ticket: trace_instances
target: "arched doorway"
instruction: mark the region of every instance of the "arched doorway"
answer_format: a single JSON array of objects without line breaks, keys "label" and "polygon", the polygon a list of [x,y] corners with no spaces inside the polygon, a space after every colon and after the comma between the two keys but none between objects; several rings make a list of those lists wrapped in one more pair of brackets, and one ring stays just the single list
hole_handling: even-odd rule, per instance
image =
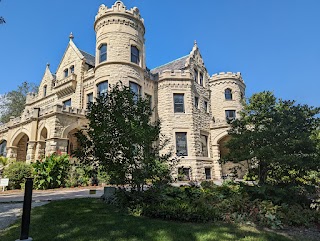
[{"label": "arched doorway", "polygon": [[28,148],[29,137],[25,134],[22,134],[19,140],[17,140],[17,156],[16,160],[19,161],[26,161],[27,152]]},{"label": "arched doorway", "polygon": [[1,140],[0,143],[0,156],[6,157],[7,151],[6,152],[7,141],[5,140]]},{"label": "arched doorway", "polygon": [[[229,175],[235,171],[233,170],[237,170],[237,177],[242,178],[245,174],[247,170],[246,163],[244,162],[237,164],[235,164],[231,162],[226,162],[228,163],[222,164],[222,176],[224,176]],[[218,143],[219,144],[220,158],[222,158],[226,156],[229,152],[229,150],[226,146],[226,143],[232,138],[228,135],[227,135],[221,139]]]},{"label": "arched doorway", "polygon": [[77,139],[75,135],[76,132],[78,132],[78,129],[74,129],[70,131],[67,136],[68,140],[67,153],[70,155],[72,155],[74,151],[78,148],[78,144]]}]

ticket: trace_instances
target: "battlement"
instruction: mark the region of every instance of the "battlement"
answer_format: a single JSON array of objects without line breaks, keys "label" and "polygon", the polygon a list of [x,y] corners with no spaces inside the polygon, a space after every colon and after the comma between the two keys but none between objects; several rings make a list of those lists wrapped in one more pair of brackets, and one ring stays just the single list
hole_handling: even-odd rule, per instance
[{"label": "battlement", "polygon": [[235,73],[231,72],[219,72],[221,73],[217,73],[211,76],[210,81],[216,81],[226,79],[234,79],[240,81],[244,83],[244,81],[243,80],[240,72]]},{"label": "battlement", "polygon": [[192,79],[192,76],[189,70],[184,70],[186,71],[180,70],[173,70],[175,71],[169,70],[164,70],[159,76],[159,80],[166,79]]},{"label": "battlement", "polygon": [[26,97],[26,104],[29,104],[35,102],[38,98],[38,93],[28,93]]},{"label": "battlement", "polygon": [[95,21],[102,17],[106,15],[115,13],[120,14],[125,14],[136,19],[137,19],[143,23],[144,23],[144,19],[141,17],[139,9],[136,7],[131,8],[133,9],[127,9],[125,5],[121,2],[123,1],[117,1],[110,7],[112,8],[109,8],[103,4],[101,5],[100,6],[97,14],[95,17]]}]

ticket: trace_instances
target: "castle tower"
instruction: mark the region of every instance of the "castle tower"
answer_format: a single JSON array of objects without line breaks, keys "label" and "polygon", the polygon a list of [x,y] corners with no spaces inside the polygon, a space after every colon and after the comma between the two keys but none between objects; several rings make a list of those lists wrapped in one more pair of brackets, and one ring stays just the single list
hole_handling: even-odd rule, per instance
[{"label": "castle tower", "polygon": [[231,169],[234,165],[229,163],[221,166],[218,162],[219,159],[225,155],[228,151],[225,147],[226,140],[229,140],[228,131],[229,127],[228,121],[239,117],[239,112],[242,108],[242,101],[245,95],[245,85],[240,72],[236,73],[228,72],[222,72],[214,75],[209,79],[211,94],[212,122],[211,129],[211,136],[212,150],[214,163],[215,177],[219,178],[223,175],[229,174]]},{"label": "castle tower", "polygon": [[242,107],[241,102],[244,97],[245,93],[245,85],[240,72],[236,73],[228,72],[222,72],[218,74],[215,74],[210,78],[211,100],[212,113],[213,117],[213,122],[218,125],[227,124],[227,120],[231,120],[238,117],[238,113]]},{"label": "castle tower", "polygon": [[98,93],[99,91],[99,83],[107,83],[112,85],[121,80],[126,85],[133,84],[137,85],[140,92],[143,87],[143,79],[145,66],[145,41],[144,36],[145,32],[144,21],[141,17],[138,8],[127,9],[121,1],[116,1],[110,9],[106,5],[101,5],[95,18],[94,28],[96,33],[96,50],[95,73],[95,83],[98,87]]}]

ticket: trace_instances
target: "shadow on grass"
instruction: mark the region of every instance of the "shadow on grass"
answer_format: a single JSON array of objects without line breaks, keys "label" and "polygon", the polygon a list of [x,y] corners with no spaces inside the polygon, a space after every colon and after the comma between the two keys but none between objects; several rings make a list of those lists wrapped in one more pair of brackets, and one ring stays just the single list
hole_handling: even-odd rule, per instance
[{"label": "shadow on grass", "polygon": [[[44,206],[36,208],[32,211],[30,235],[34,241],[56,241],[60,240],[69,241],[84,241],[88,240],[103,241],[134,241],[138,240],[149,241],[212,241],[214,240],[221,241],[237,240],[250,241],[260,240],[263,241],[286,241],[290,239],[272,233],[262,232],[253,228],[230,225],[182,223],[130,216],[121,212],[97,199],[73,199],[75,200],[56,201]],[[0,241],[11,241],[19,238],[20,223],[18,222],[0,234]]]}]

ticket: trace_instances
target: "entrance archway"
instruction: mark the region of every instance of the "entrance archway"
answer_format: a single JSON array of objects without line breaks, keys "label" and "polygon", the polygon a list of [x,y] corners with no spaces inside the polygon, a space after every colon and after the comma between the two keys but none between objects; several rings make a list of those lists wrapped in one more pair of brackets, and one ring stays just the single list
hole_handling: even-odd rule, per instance
[{"label": "entrance archway", "polygon": [[27,152],[28,148],[29,137],[25,134],[22,134],[21,138],[17,141],[17,156],[16,160],[19,161],[26,161]]},{"label": "entrance archway", "polygon": [[72,155],[74,151],[78,148],[78,144],[77,139],[75,135],[76,132],[78,132],[78,129],[74,129],[70,131],[67,136],[68,140],[67,153],[70,155]]},{"label": "entrance archway", "polygon": [[[237,170],[237,175],[239,178],[243,178],[247,170],[247,167],[245,162],[243,162],[235,164],[231,162],[226,162],[228,163],[222,164],[222,175],[225,176],[230,174],[233,173],[234,170]],[[226,156],[229,152],[229,150],[226,146],[226,143],[232,138],[228,135],[227,135],[221,139],[218,143],[219,144],[220,158],[222,158]]]},{"label": "entrance archway", "polygon": [[40,159],[44,157],[45,157],[46,153],[46,141],[48,137],[48,132],[46,127],[45,127],[41,130],[38,143],[38,154],[37,154]]}]

